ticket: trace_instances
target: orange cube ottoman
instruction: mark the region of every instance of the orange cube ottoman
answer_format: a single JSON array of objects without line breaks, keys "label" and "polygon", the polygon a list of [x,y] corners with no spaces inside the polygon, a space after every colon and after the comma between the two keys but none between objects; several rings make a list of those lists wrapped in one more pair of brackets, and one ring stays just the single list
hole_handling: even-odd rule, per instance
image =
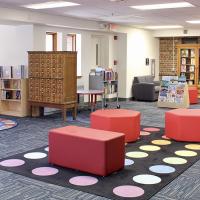
[{"label": "orange cube ottoman", "polygon": [[200,109],[173,109],[175,110],[167,111],[165,114],[165,135],[169,138],[179,141],[199,142],[200,142]]},{"label": "orange cube ottoman", "polygon": [[109,131],[120,132],[125,134],[125,142],[130,142],[135,141],[139,138],[140,134],[140,112],[130,110],[122,109],[108,109],[106,110],[98,110],[92,113],[91,113],[90,117],[91,123],[91,128],[105,130]]},{"label": "orange cube ottoman", "polygon": [[49,135],[49,153],[48,160],[49,158],[49,163],[58,165],[64,167],[70,168],[98,175],[105,176],[113,172],[124,168],[125,152],[125,147],[124,143],[125,137],[123,133],[119,133],[99,130],[89,128],[73,126],[65,126],[67,127],[58,128],[50,130]]},{"label": "orange cube ottoman", "polygon": [[189,94],[189,98],[190,104],[194,104],[198,103],[198,91],[196,87],[189,87],[188,90]]}]

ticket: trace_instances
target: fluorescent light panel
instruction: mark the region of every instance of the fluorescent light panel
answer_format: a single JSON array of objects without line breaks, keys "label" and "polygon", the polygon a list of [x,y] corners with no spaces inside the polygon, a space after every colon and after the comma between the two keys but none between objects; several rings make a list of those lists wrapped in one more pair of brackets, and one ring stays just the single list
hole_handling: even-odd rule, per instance
[{"label": "fluorescent light panel", "polygon": [[25,5],[22,6],[24,7],[32,9],[41,9],[56,8],[61,7],[74,6],[81,5],[79,4],[70,2],[62,1],[51,1],[47,2],[35,4],[31,4]]},{"label": "fluorescent light panel", "polygon": [[195,6],[187,2],[177,2],[175,3],[169,3],[159,4],[143,5],[135,6],[131,6],[131,8],[133,8],[141,10],[147,10],[162,9],[177,8],[189,7],[193,7]]},{"label": "fluorescent light panel", "polygon": [[147,26],[144,28],[149,29],[155,29],[153,30],[160,29],[172,29],[179,28],[183,28],[183,26],[179,25],[168,25],[164,26]]},{"label": "fluorescent light panel", "polygon": [[188,23],[195,24],[200,24],[200,20],[193,20],[189,21],[185,21]]}]

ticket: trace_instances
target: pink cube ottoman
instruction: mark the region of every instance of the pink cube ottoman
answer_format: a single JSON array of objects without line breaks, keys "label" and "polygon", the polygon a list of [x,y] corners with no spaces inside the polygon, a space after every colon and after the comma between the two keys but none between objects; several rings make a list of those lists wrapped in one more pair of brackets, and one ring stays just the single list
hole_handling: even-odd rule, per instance
[{"label": "pink cube ottoman", "polygon": [[98,175],[105,176],[124,167],[125,153],[125,147],[124,143],[125,137],[123,133],[119,133],[107,131],[97,130],[89,128],[74,126],[67,126],[65,127],[53,129],[49,131],[49,163],[55,164],[60,166],[74,169],[95,174]]}]

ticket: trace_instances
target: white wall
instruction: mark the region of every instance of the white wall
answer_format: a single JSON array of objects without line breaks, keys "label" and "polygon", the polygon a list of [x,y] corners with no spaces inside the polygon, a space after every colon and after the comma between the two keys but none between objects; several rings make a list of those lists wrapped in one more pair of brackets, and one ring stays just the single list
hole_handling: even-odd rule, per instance
[{"label": "white wall", "polygon": [[31,25],[17,26],[10,26],[0,25],[0,65],[18,65],[22,64],[27,65],[28,63],[28,56],[27,51],[31,50],[33,46],[33,26]]},{"label": "white wall", "polygon": [[146,67],[145,60],[146,58],[153,59],[151,58],[156,59],[156,79],[158,79],[159,57],[159,40],[153,37],[151,32],[137,29],[134,29],[128,33],[127,46],[127,86],[126,90],[127,94],[127,98],[132,96],[131,90],[133,78],[134,76],[151,75],[151,69],[150,64]]},{"label": "white wall", "polygon": [[[126,67],[126,72],[122,72],[122,69],[120,69],[120,73],[123,73],[123,75],[120,74],[120,81],[124,82],[122,83],[118,83],[121,84],[119,89],[120,91],[120,97],[127,98],[133,97],[132,96],[132,90],[131,92],[133,79],[136,76],[149,75],[151,74],[151,70],[150,65],[146,67],[145,60],[147,58],[156,60],[156,71],[155,80],[158,80],[159,76],[159,39],[155,38],[152,31],[142,30],[144,29],[139,29],[124,27],[120,26],[116,31],[117,32],[123,32],[127,34],[126,38],[124,37],[122,38],[124,42],[128,44],[126,45],[121,44],[118,48],[118,52],[121,48],[121,53],[123,54],[122,61],[126,57],[126,64],[125,61]],[[122,53],[126,52],[126,56],[127,57]],[[118,58],[119,60],[119,55]]]},{"label": "white wall", "polygon": [[117,34],[118,38],[117,43],[115,43],[116,51],[117,56],[116,54],[117,65],[116,67],[118,74],[118,87],[119,97],[124,98],[126,98],[127,94],[126,96],[127,80],[126,82],[127,76],[127,34],[119,33]]}]

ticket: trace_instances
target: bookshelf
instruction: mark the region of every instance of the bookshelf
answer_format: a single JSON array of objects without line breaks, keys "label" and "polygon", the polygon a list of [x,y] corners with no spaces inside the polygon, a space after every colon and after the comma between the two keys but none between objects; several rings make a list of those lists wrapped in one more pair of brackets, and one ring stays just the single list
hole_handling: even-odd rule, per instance
[{"label": "bookshelf", "polygon": [[196,86],[198,89],[198,96],[200,99],[200,44],[178,44],[177,47],[177,52],[178,50],[177,57],[177,69],[178,75],[182,75],[182,74],[186,76],[186,80],[188,84],[188,86]]},{"label": "bookshelf", "polygon": [[77,54],[76,52],[62,51],[54,51],[50,52],[42,51],[28,51],[29,65],[29,103],[31,107],[31,112],[32,116],[38,116],[40,112],[40,108],[48,107],[53,108],[58,108],[62,110],[63,118],[66,122],[66,112],[68,109],[73,110],[73,118],[76,118],[77,100],[77,81],[76,76]]},{"label": "bookshelf", "polygon": [[28,92],[27,89],[27,79],[4,78],[1,78],[0,81],[0,114],[5,115],[9,115],[19,117],[24,117],[28,115],[29,113],[27,101]]},{"label": "bookshelf", "polygon": [[178,47],[178,75],[184,75],[186,78],[187,83],[189,86],[196,85],[198,84],[198,80],[199,72],[198,73],[199,65],[199,60],[198,62],[199,56],[199,46],[195,44],[191,45],[186,44],[188,45],[182,44],[184,45],[180,45],[176,46]]}]

